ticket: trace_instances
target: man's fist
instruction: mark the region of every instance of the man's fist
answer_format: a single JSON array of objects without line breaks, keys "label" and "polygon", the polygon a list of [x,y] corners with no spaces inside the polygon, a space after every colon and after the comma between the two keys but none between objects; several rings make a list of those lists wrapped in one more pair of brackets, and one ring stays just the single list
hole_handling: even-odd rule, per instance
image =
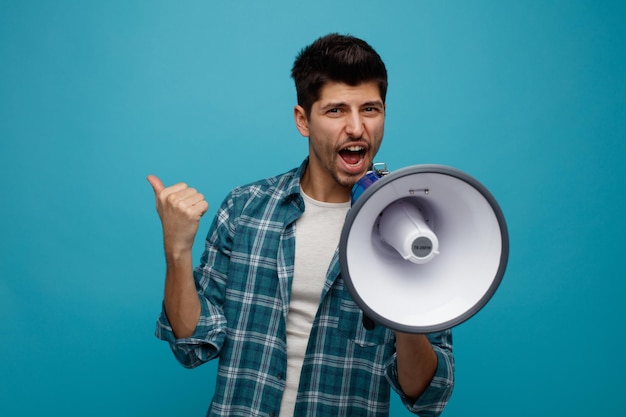
[{"label": "man's fist", "polygon": [[201,218],[208,209],[208,204],[205,200],[203,195],[183,183],[179,183],[168,187],[164,186],[160,179],[153,175],[149,175],[147,179],[154,191],[156,202],[156,208],[162,223],[166,256],[176,256],[186,251],[191,251]]}]

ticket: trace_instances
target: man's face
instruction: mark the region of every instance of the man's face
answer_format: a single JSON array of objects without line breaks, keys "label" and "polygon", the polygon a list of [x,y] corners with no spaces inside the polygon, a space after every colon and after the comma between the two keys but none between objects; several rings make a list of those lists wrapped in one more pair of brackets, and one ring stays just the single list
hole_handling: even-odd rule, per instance
[{"label": "man's face", "polygon": [[[316,190],[326,190],[328,194],[333,194],[344,201],[346,196],[349,198],[350,189],[368,170],[381,144],[384,131],[385,107],[377,83],[372,81],[353,86],[344,83],[332,82],[325,84],[320,91],[320,97],[312,106],[308,119],[302,107],[296,105],[295,114],[297,127],[302,135],[309,138],[309,164],[307,170],[308,180],[313,182]],[[316,197],[324,202],[329,199]]]}]

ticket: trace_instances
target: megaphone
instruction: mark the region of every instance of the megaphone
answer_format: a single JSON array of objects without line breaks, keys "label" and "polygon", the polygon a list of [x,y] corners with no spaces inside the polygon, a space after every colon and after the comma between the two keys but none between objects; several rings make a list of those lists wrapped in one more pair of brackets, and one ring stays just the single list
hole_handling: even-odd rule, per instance
[{"label": "megaphone", "polygon": [[451,328],[473,317],[492,297],[501,282],[508,261],[509,245],[507,226],[501,209],[492,195],[482,184],[468,174],[451,167],[440,165],[416,165],[389,172],[384,164],[375,164],[372,170],[357,182],[352,190],[352,206],[346,218],[340,238],[339,251],[340,267],[345,284],[351,296],[364,313],[364,325],[367,329],[374,322],[392,329],[408,333],[429,333]]}]

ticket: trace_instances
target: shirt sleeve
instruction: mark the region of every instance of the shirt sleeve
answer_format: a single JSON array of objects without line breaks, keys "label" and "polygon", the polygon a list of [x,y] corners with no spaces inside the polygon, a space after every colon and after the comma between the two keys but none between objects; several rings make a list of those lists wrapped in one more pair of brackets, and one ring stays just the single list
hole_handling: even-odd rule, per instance
[{"label": "shirt sleeve", "polygon": [[403,403],[409,411],[422,417],[435,417],[440,415],[451,397],[454,385],[454,359],[452,349],[452,334],[450,329],[444,331],[427,335],[437,356],[438,362],[436,371],[430,384],[418,399],[414,402],[407,398],[400,387],[398,380],[397,360],[395,354],[387,369],[387,377],[392,387],[399,395]]},{"label": "shirt sleeve", "polygon": [[224,298],[230,254],[233,228],[229,221],[228,208],[228,198],[222,205],[214,219],[206,239],[206,245],[200,264],[194,271],[194,279],[201,306],[201,312],[198,323],[194,332],[190,337],[177,339],[173,332],[163,305],[156,327],[156,337],[169,343],[171,349],[178,361],[186,368],[194,368],[218,356],[220,352],[226,337],[226,326],[227,322],[222,309]]}]

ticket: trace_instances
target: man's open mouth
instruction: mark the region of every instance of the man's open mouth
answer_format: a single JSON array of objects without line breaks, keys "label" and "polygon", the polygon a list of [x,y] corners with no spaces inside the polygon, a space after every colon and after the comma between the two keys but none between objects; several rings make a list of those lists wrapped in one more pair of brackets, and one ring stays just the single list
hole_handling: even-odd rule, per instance
[{"label": "man's open mouth", "polygon": [[346,164],[351,165],[357,165],[364,157],[366,151],[363,146],[353,145],[355,146],[350,146],[343,149],[339,151],[339,154]]}]

